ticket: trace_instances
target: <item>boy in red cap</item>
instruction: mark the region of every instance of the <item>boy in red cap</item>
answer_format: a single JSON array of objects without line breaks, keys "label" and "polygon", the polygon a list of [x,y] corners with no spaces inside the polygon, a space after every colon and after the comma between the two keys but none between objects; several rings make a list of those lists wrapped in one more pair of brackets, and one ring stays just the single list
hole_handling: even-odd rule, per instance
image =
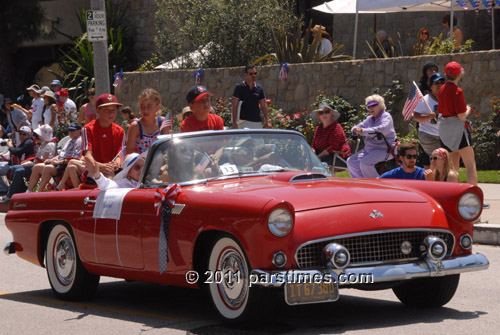
[{"label": "boy in red cap", "polygon": [[461,157],[467,170],[467,183],[477,185],[477,174],[474,153],[471,136],[468,125],[467,118],[473,109],[471,106],[467,106],[463,91],[458,85],[459,81],[463,78],[464,70],[460,64],[456,62],[449,62],[445,68],[445,73],[447,80],[445,84],[441,86],[438,99],[438,114],[442,115],[439,125],[439,135],[442,147],[449,151],[455,170],[458,170]]},{"label": "boy in red cap", "polygon": [[210,113],[211,108],[210,97],[214,95],[203,86],[192,86],[187,94],[186,99],[193,114],[185,119],[182,123],[180,128],[180,132],[186,132],[208,130],[223,130],[224,128],[223,120],[220,116]]},{"label": "boy in red cap", "polygon": [[56,93],[59,99],[59,104],[61,115],[60,119],[61,123],[68,123],[75,122],[78,116],[76,104],[69,97],[69,92],[65,89],[61,89]]},{"label": "boy in red cap", "polygon": [[124,144],[124,130],[118,125],[114,121],[116,117],[118,108],[122,106],[114,95],[110,94],[101,94],[96,101],[96,108],[98,119],[92,121],[84,126],[82,130],[82,152],[84,156],[96,161],[100,171],[106,176],[110,177],[114,176],[114,172],[121,166],[121,158],[119,154]]}]

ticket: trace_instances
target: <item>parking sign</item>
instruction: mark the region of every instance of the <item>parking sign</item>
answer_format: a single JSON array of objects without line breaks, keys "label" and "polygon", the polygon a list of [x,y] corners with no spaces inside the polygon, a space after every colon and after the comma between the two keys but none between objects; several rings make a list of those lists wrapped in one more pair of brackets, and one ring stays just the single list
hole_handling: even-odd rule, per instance
[{"label": "parking sign", "polygon": [[104,10],[86,10],[88,40],[91,42],[102,41],[106,41],[107,37],[106,19],[106,15]]}]

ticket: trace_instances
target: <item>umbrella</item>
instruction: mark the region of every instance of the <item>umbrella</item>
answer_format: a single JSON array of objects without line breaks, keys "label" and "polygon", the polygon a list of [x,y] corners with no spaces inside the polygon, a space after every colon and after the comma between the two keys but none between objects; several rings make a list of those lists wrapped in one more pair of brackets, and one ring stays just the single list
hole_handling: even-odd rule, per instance
[{"label": "umbrella", "polygon": [[[453,12],[466,10],[472,7],[474,10],[485,9],[491,9],[492,1],[449,1],[442,0],[440,1],[416,0],[335,0],[326,2],[312,9],[331,14],[356,14],[355,21],[355,26],[353,50],[353,57],[356,58],[356,49],[358,18],[358,14],[376,13],[405,12],[434,11],[449,11],[452,18]],[[494,16],[491,10],[492,20],[492,48],[495,49]],[[453,20],[450,21],[450,36],[452,35],[453,29]],[[500,0],[495,0],[499,6]]]}]

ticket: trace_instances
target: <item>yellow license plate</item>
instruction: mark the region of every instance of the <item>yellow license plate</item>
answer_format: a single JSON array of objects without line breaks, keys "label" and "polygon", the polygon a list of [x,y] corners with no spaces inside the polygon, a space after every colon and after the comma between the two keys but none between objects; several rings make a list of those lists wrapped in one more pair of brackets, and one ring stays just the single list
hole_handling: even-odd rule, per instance
[{"label": "yellow license plate", "polygon": [[330,283],[311,283],[289,284],[285,284],[285,299],[288,305],[303,304],[325,302],[338,300],[339,296],[338,283],[335,281]]}]

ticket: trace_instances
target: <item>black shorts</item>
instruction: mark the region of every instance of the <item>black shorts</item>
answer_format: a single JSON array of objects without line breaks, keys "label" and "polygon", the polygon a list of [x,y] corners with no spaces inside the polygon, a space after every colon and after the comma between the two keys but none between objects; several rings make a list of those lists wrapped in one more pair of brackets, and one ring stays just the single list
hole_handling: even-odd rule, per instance
[{"label": "black shorts", "polygon": [[[463,134],[459,147],[459,150],[468,146],[472,146],[472,138],[469,129],[466,129],[466,133]],[[449,151],[450,152],[454,152],[450,149],[440,140],[441,147],[442,147]]]},{"label": "black shorts", "polygon": [[65,164],[61,164],[55,165],[55,166],[57,173],[57,175],[63,174],[66,169],[67,165],[67,164],[63,163]]}]

